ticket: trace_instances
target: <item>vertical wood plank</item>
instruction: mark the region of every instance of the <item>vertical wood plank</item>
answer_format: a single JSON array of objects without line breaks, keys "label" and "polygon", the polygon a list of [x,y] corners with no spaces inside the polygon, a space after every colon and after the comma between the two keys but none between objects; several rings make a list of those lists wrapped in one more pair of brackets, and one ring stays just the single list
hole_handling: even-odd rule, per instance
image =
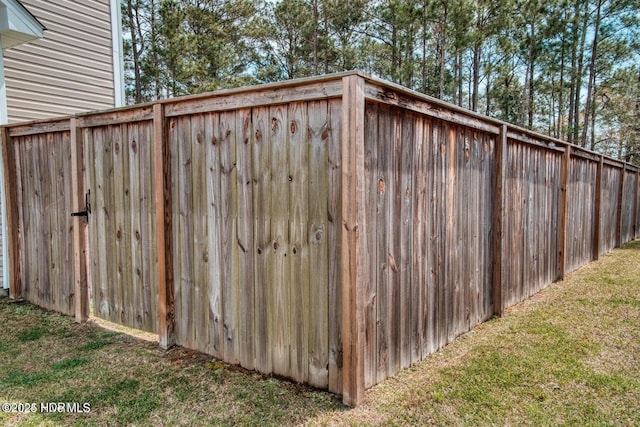
[{"label": "vertical wood plank", "polygon": [[109,172],[112,164],[111,143],[105,128],[99,128],[89,130],[87,145],[93,146],[95,163],[95,187],[96,193],[95,204],[92,210],[95,209],[95,226],[93,236],[90,229],[91,246],[94,276],[96,280],[92,281],[93,286],[92,290],[93,296],[94,311],[100,318],[109,319],[112,309],[109,296],[109,270],[107,265],[113,255],[111,248],[113,239],[111,231],[111,210],[113,204],[110,200],[111,192],[111,179]]},{"label": "vertical wood plank", "polygon": [[[567,244],[568,200],[569,178],[571,155],[571,146],[567,144],[562,159],[560,181],[560,196],[558,210],[558,217],[559,225],[557,230],[558,234],[558,244],[557,263],[558,269],[557,278],[562,281],[566,275],[567,259]],[[546,207],[545,212],[551,207]]]},{"label": "vertical wood plank", "polygon": [[49,200],[50,194],[46,189],[46,185],[50,180],[44,176],[49,171],[45,164],[45,159],[47,155],[45,135],[40,134],[35,137],[32,152],[34,191],[34,208],[32,212],[35,214],[35,223],[34,232],[32,235],[32,249],[35,249],[36,256],[35,261],[37,268],[36,280],[34,284],[32,298],[41,303],[44,307],[51,308],[49,305],[49,296],[50,284],[48,280],[48,272],[50,261],[50,235],[51,237],[49,222],[46,213]]},{"label": "vertical wood plank", "polygon": [[120,125],[121,145],[120,149],[122,154],[122,175],[119,179],[122,181],[123,195],[124,202],[122,206],[122,210],[121,235],[119,239],[121,252],[121,273],[123,292],[123,299],[122,304],[126,317],[122,324],[131,327],[136,327],[135,315],[136,313],[137,292],[135,278],[132,274],[132,267],[131,224],[132,220],[131,199],[131,189],[132,181],[129,166],[129,157],[130,151],[128,147],[128,129],[137,127],[137,123],[129,123]]},{"label": "vertical wood plank", "polygon": [[64,288],[66,284],[59,281],[60,253],[61,249],[60,245],[62,237],[58,225],[62,220],[58,217],[63,214],[62,209],[69,207],[59,205],[59,187],[63,187],[63,183],[59,183],[58,169],[63,162],[59,153],[63,150],[59,145],[58,133],[51,132],[42,136],[44,144],[42,153],[43,181],[43,189],[45,196],[45,220],[48,224],[48,234],[47,238],[49,257],[48,267],[45,273],[45,279],[48,289],[47,299],[50,308],[58,312],[69,313],[67,303],[64,299]]},{"label": "vertical wood plank", "polygon": [[[70,215],[71,210],[73,207],[72,194],[74,191],[72,186],[71,167],[72,166],[70,133],[66,131],[58,133],[59,139],[59,144],[62,148],[57,166],[59,183],[58,188],[59,217],[60,221],[57,226],[60,244],[60,259],[57,261],[60,266],[58,273],[58,279],[64,290],[66,315],[75,316],[75,302],[76,298],[75,289],[74,276],[73,219]],[[80,196],[82,199],[84,195],[83,186],[84,176],[81,163],[79,172],[80,192]]]},{"label": "vertical wood plank", "polygon": [[[85,241],[84,236],[89,218],[75,217],[73,221],[73,266],[74,288],[74,312],[76,321],[83,322],[87,320],[89,315],[88,296],[88,287],[85,252]],[[78,121],[74,116],[70,121],[71,174],[72,211],[77,212],[85,209],[85,195],[83,189],[84,174],[82,174],[83,154],[83,144],[82,131],[78,126]]]},{"label": "vertical wood plank", "polygon": [[364,206],[364,81],[362,77],[353,75],[343,78],[342,177],[342,214],[343,220],[342,239],[342,286],[343,320],[342,326],[343,350],[343,403],[353,406],[363,403],[364,395],[364,343],[364,311],[363,290],[364,284],[368,280],[364,246],[367,229],[363,216]]},{"label": "vertical wood plank", "polygon": [[402,128],[400,154],[400,167],[398,171],[399,197],[400,226],[399,241],[400,246],[399,257],[399,288],[397,309],[399,313],[399,358],[398,363],[400,370],[411,366],[412,344],[412,316],[419,303],[419,298],[417,298],[417,304],[413,302],[413,290],[419,286],[412,274],[412,267],[414,254],[412,237],[414,220],[412,206],[413,192],[415,191],[413,177],[414,173],[413,164],[415,138],[414,134],[416,117],[405,111],[403,116],[399,123]]},{"label": "vertical wood plank", "polygon": [[173,272],[172,231],[172,213],[171,162],[166,129],[163,105],[155,103],[153,113],[153,182],[156,232],[155,239],[157,250],[156,276],[158,285],[158,299],[157,310],[159,343],[161,348],[167,349],[175,344],[175,318]]},{"label": "vertical wood plank", "polygon": [[402,220],[401,216],[402,196],[401,180],[402,166],[402,111],[394,107],[391,112],[392,126],[391,124],[392,139],[387,142],[391,148],[389,162],[389,176],[390,180],[387,184],[387,190],[389,195],[388,238],[388,256],[389,267],[388,310],[390,331],[388,343],[388,360],[389,376],[393,376],[400,370],[401,350],[401,314],[400,310],[401,302],[401,276],[400,271],[402,267],[401,258],[401,240]]},{"label": "vertical wood plank", "polygon": [[[365,283],[364,291],[365,295],[365,355],[366,359],[365,368],[365,387],[371,387],[377,383],[377,366],[378,362],[377,353],[377,337],[378,333],[377,312],[377,280],[378,276],[377,249],[379,231],[366,234],[366,257],[374,261],[369,264],[369,277],[372,279]],[[378,146],[379,142],[378,127],[379,120],[377,103],[366,104],[365,119],[365,154],[364,163],[367,194],[366,217],[367,224],[371,230],[378,230],[377,220],[378,212],[377,206],[378,202],[379,182],[378,159]],[[380,231],[384,231],[385,223]]]},{"label": "vertical wood plank", "polygon": [[[23,226],[23,249],[19,249],[24,253],[37,254],[38,247],[33,248],[33,234],[37,224],[37,216],[33,214],[27,214],[35,205],[34,196],[35,192],[34,171],[33,173],[34,163],[32,155],[34,143],[34,138],[31,136],[27,136],[18,144],[21,150],[20,161],[20,169],[24,175],[23,184],[23,191],[21,195],[23,205],[20,218]],[[23,271],[21,297],[27,296],[38,277],[38,262],[30,262],[25,258],[22,265]]]},{"label": "vertical wood plank", "polygon": [[288,174],[288,151],[287,147],[288,139],[286,106],[275,106],[270,108],[271,158],[271,184],[270,188],[271,202],[271,233],[273,253],[268,267],[271,293],[271,316],[269,339],[271,343],[273,372],[280,375],[289,376],[290,367],[289,354],[289,348],[291,344],[290,329],[289,323],[292,321],[289,310],[290,306],[287,275],[289,271],[289,262],[287,258],[289,250],[288,243],[288,212],[290,200]]},{"label": "vertical wood plank", "polygon": [[[426,326],[424,322],[425,315],[424,310],[427,284],[425,272],[426,246],[425,238],[426,212],[426,201],[425,128],[425,122],[423,116],[416,116],[415,121],[414,152],[412,158],[412,214],[413,218],[411,231],[413,253],[411,264],[411,280],[412,280],[410,297],[411,303],[411,325],[410,330],[411,364],[418,362],[424,356],[422,351],[424,344],[423,339]],[[371,229],[376,230],[372,224]]]},{"label": "vertical wood plank", "polygon": [[104,129],[104,145],[105,149],[104,158],[104,179],[103,183],[105,191],[105,215],[106,231],[105,235],[106,245],[106,251],[103,255],[109,259],[109,264],[106,269],[106,281],[104,285],[106,290],[106,295],[108,303],[108,311],[109,315],[106,319],[116,322],[121,313],[121,308],[118,301],[118,296],[121,288],[118,284],[118,273],[117,230],[118,208],[118,187],[115,178],[115,171],[116,167],[115,156],[116,146],[118,143],[119,126],[109,126]]},{"label": "vertical wood plank", "polygon": [[253,250],[254,245],[253,234],[253,194],[252,153],[251,134],[252,130],[251,121],[251,110],[247,109],[237,110],[235,123],[237,170],[237,241],[235,245],[238,256],[239,316],[239,329],[240,365],[253,371],[255,365],[254,342],[254,314],[255,310],[254,267],[255,252]]},{"label": "vertical wood plank", "polygon": [[121,146],[122,126],[118,125],[110,125],[109,129],[112,140],[112,167],[110,176],[110,180],[113,187],[112,198],[112,215],[110,219],[113,230],[111,237],[113,245],[113,251],[109,252],[113,261],[108,268],[111,272],[111,276],[113,281],[109,283],[110,291],[110,300],[112,303],[115,311],[109,320],[121,324],[125,324],[127,313],[126,306],[127,300],[123,293],[127,285],[124,281],[123,276],[123,261],[125,257],[123,244],[122,243],[123,222],[125,198],[123,184],[123,162]]},{"label": "vertical wood plank", "polygon": [[456,163],[457,154],[456,139],[457,126],[455,124],[445,123],[444,128],[443,137],[446,138],[447,149],[446,180],[446,215],[445,219],[446,249],[444,262],[445,266],[445,278],[446,282],[444,314],[445,332],[443,345],[450,342],[455,338],[456,333],[455,310],[456,297],[459,291],[459,286],[456,282],[458,269],[455,262],[457,233],[455,212],[456,208],[456,189],[458,185],[459,178]]},{"label": "vertical wood plank", "polygon": [[432,227],[432,235],[436,237],[433,254],[433,269],[432,278],[434,282],[433,314],[434,334],[434,350],[445,345],[447,337],[446,304],[447,304],[446,293],[448,276],[446,270],[447,232],[446,228],[447,208],[447,151],[447,141],[448,135],[442,121],[437,121],[432,128],[433,136],[433,150],[434,186],[433,211],[431,216],[433,220]]},{"label": "vertical wood plank", "polygon": [[19,241],[18,230],[20,229],[19,224],[17,192],[18,185],[15,182],[21,178],[16,173],[16,166],[17,160],[13,142],[9,136],[8,127],[2,127],[0,131],[2,142],[2,156],[4,175],[4,189],[6,213],[6,219],[7,223],[3,224],[4,230],[7,234],[8,255],[9,259],[3,261],[8,264],[9,272],[9,290],[11,298],[16,299],[22,297],[22,286],[19,257]]},{"label": "vertical wood plank", "polygon": [[220,186],[221,176],[221,163],[219,147],[220,141],[218,132],[219,126],[219,114],[210,112],[205,119],[205,140],[207,145],[206,156],[206,189],[207,211],[207,233],[209,257],[208,286],[208,326],[209,334],[206,352],[224,360],[224,340],[223,287],[221,273],[223,262],[221,207],[221,190]]},{"label": "vertical wood plank", "polygon": [[[27,185],[26,180],[27,175],[25,166],[24,143],[12,139],[7,132],[5,139],[7,145],[8,155],[13,157],[13,168],[12,175],[4,168],[5,177],[13,180],[14,185],[13,194],[15,197],[13,208],[8,205],[10,194],[5,191],[5,199],[3,202],[7,203],[7,216],[13,215],[13,222],[18,225],[13,230],[9,227],[9,223],[6,224],[7,240],[8,245],[7,250],[8,252],[12,246],[17,250],[13,253],[18,259],[14,260],[9,256],[10,259],[4,260],[8,267],[10,294],[11,296],[11,282],[15,280],[26,282],[28,274],[25,257],[21,255],[17,248],[26,248],[26,241],[25,236],[29,219],[29,215],[24,215],[24,198],[23,194]],[[19,272],[16,279],[11,271],[12,266],[14,270]],[[16,229],[21,229],[23,233],[16,233]],[[10,245],[12,233],[14,240]],[[9,209],[13,209],[13,213],[9,213]],[[6,162],[11,161],[11,157]],[[8,183],[5,179],[5,185]]]},{"label": "vertical wood plank", "polygon": [[149,172],[146,167],[142,166],[140,160],[140,150],[143,143],[142,139],[144,124],[138,123],[130,123],[127,127],[126,139],[123,143],[123,150],[128,151],[128,169],[127,173],[129,178],[129,199],[130,207],[127,213],[130,219],[129,228],[126,232],[126,238],[123,243],[129,245],[128,254],[130,268],[124,272],[130,279],[132,288],[130,296],[132,298],[130,319],[131,325],[137,329],[144,329],[145,323],[144,287],[143,274],[143,246],[142,242],[143,236],[141,214],[142,209],[141,174],[141,165],[143,169],[142,173]]},{"label": "vertical wood plank", "polygon": [[[341,172],[342,104],[341,99],[329,100],[329,160],[329,187],[327,244],[329,249],[329,276],[328,280],[329,294],[329,390],[335,393],[342,394],[343,370],[342,372],[343,358],[341,331],[342,302],[341,289],[341,230],[342,226],[341,207]],[[375,305],[375,297],[370,303]]]},{"label": "vertical wood plank", "polygon": [[492,291],[493,307],[493,313],[497,316],[502,316],[504,308],[503,285],[504,287],[502,262],[505,254],[503,250],[505,218],[505,169],[507,166],[507,126],[506,124],[501,127],[501,131],[496,141],[495,148],[495,164],[493,210],[493,227],[494,232],[492,238],[492,265],[493,287]]},{"label": "vertical wood plank", "polygon": [[389,359],[391,327],[389,306],[391,302],[389,297],[390,289],[389,244],[389,231],[390,191],[393,180],[390,163],[392,144],[392,122],[390,109],[386,107],[376,106],[377,130],[377,138],[375,142],[377,146],[377,173],[375,185],[377,193],[376,204],[376,229],[377,241],[375,263],[373,267],[376,271],[376,310],[377,314],[376,325],[376,383],[380,382],[389,376]]},{"label": "vertical wood plank", "polygon": [[206,350],[209,336],[208,325],[208,284],[209,260],[207,208],[206,185],[205,177],[207,144],[205,140],[205,123],[203,114],[191,115],[191,176],[186,178],[191,180],[192,186],[191,211],[193,232],[192,239],[192,251],[193,303],[192,307],[193,319],[192,340],[193,348],[202,351]]},{"label": "vertical wood plank", "polygon": [[[289,133],[289,174],[290,191],[289,210],[290,271],[288,279],[290,296],[290,310],[292,321],[290,325],[290,334],[292,338],[290,350],[291,370],[292,377],[299,382],[307,382],[309,378],[309,367],[314,366],[310,357],[310,348],[313,343],[311,329],[329,325],[322,325],[322,318],[313,317],[315,324],[311,324],[310,319],[312,306],[315,314],[321,302],[311,298],[311,287],[319,285],[318,278],[312,282],[310,278],[310,230],[311,218],[309,210],[311,206],[309,189],[319,180],[318,168],[326,169],[325,163],[313,164],[309,160],[310,141],[318,137],[312,134],[317,130],[309,126],[309,116],[314,109],[307,109],[307,103],[300,102],[289,105],[287,129]],[[321,199],[321,193],[312,195]],[[326,280],[321,286],[328,286]],[[315,374],[312,381],[317,381]]]},{"label": "vertical wood plank", "polygon": [[329,154],[328,148],[329,138],[327,101],[313,101],[308,104],[309,126],[309,164],[313,166],[309,176],[308,208],[309,212],[309,256],[311,261],[309,278],[310,284],[310,300],[314,302],[311,308],[309,342],[309,383],[317,387],[326,387],[328,383],[328,334],[329,330],[328,307],[329,248],[327,244],[327,219],[329,192],[328,162]]},{"label": "vertical wood plank", "polygon": [[423,313],[422,320],[423,325],[422,338],[422,355],[429,354],[435,351],[437,337],[435,315],[435,302],[437,293],[435,275],[437,246],[436,242],[438,238],[435,231],[435,226],[436,219],[434,213],[436,209],[435,192],[436,169],[435,167],[436,153],[439,149],[437,142],[434,138],[433,130],[434,124],[430,118],[425,118],[425,124],[423,146],[424,170],[425,176],[424,236],[425,253],[424,258],[424,297],[422,309]]},{"label": "vertical wood plank", "polygon": [[271,343],[269,333],[271,329],[272,314],[270,310],[271,290],[268,275],[268,266],[271,260],[273,248],[271,238],[271,199],[270,195],[271,181],[271,133],[269,127],[269,111],[267,107],[253,108],[252,176],[254,181],[253,194],[254,218],[254,241],[255,247],[251,250],[255,251],[255,295],[256,307],[254,327],[255,335],[254,343],[255,355],[255,367],[260,373],[272,373]]},{"label": "vertical wood plank", "polygon": [[[454,331],[454,338],[462,333],[467,328],[466,321],[467,282],[466,278],[470,264],[468,253],[469,245],[473,244],[469,234],[468,222],[470,214],[474,210],[468,195],[467,181],[468,177],[467,161],[468,151],[465,141],[466,135],[466,129],[462,127],[455,127],[455,135],[456,153],[454,162],[456,171],[456,180],[453,213],[455,223],[454,256],[451,263],[455,266],[453,271],[454,283],[454,309],[453,313]],[[464,202],[471,208],[463,214],[461,207]],[[465,238],[467,243],[462,243]]]},{"label": "vertical wood plank", "polygon": [[221,265],[223,293],[223,307],[225,354],[226,361],[238,365],[240,358],[239,310],[240,289],[238,271],[237,216],[238,197],[237,178],[236,147],[237,139],[235,123],[236,115],[235,111],[220,113],[219,133],[220,149],[220,162],[221,177],[220,181],[222,233],[222,252],[223,260]]},{"label": "vertical wood plank", "polygon": [[142,305],[142,326],[145,331],[158,333],[158,290],[160,285],[157,279],[158,249],[156,242],[155,193],[154,181],[156,172],[153,164],[154,136],[154,121],[150,121],[139,124],[139,139],[137,145],[140,169],[138,173],[140,177],[140,236],[141,267]]},{"label": "vertical wood plank", "polygon": [[179,273],[176,278],[180,291],[175,294],[180,309],[176,320],[180,326],[177,330],[179,342],[187,348],[193,348],[194,330],[194,280],[192,267],[193,253],[192,241],[193,227],[192,202],[193,196],[192,167],[193,169],[191,119],[188,115],[177,118],[178,130],[178,137],[176,150],[178,155],[178,164],[176,172],[179,183],[177,194],[178,226],[178,234],[176,244],[176,251],[179,268]]}]

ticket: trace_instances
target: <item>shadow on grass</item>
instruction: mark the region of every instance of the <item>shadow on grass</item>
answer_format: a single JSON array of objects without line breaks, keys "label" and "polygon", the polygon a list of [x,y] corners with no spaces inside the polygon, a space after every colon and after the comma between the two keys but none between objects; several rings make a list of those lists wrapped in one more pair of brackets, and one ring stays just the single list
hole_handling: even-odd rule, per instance
[{"label": "shadow on grass", "polygon": [[5,297],[0,302],[0,364],[5,367],[0,373],[0,400],[10,402],[57,402],[90,404],[91,411],[80,413],[34,413],[30,414],[0,413],[0,424],[33,425],[215,425],[296,425],[327,412],[346,410],[340,398],[333,394],[227,365],[207,355],[177,347],[163,352],[156,343],[103,329],[93,324],[77,324],[72,319],[40,309],[29,304],[9,304]]}]

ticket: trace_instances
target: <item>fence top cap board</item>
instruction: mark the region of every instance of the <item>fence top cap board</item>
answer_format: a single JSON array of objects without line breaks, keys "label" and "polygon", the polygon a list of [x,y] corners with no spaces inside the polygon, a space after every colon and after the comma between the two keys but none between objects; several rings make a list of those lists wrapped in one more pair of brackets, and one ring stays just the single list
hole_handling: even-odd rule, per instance
[{"label": "fence top cap board", "polygon": [[[434,110],[447,112],[437,117],[454,122],[450,117],[463,117],[485,125],[481,128],[492,128],[498,134],[505,125],[509,137],[524,140],[530,139],[539,141],[537,145],[558,151],[563,151],[569,146],[576,155],[582,153],[585,158],[599,159],[601,154],[567,142],[478,113],[357,70],[342,72],[222,90],[159,100],[152,102],[104,110],[87,112],[56,118],[4,125],[9,131],[9,136],[16,136],[47,132],[69,131],[72,118],[77,119],[76,126],[82,128],[137,121],[153,120],[153,107],[158,104],[165,107],[165,116],[201,113],[211,111],[231,110],[256,106],[307,100],[323,97],[339,97],[343,95],[339,84],[343,78],[353,76],[361,77],[367,86],[373,90],[365,93],[365,99],[376,102],[395,101],[396,105],[406,108],[408,103],[421,102],[428,105]],[[608,165],[626,168],[637,171],[638,167],[613,158],[602,156]],[[277,94],[282,91],[297,92],[296,88],[301,92],[294,97],[285,97]],[[218,101],[242,96],[240,101],[234,103]],[[315,87],[319,88],[317,93],[305,92],[305,88]],[[323,91],[322,87],[334,85],[334,91]],[[181,105],[197,104],[197,107],[181,107]],[[377,91],[385,93],[376,97],[372,93]],[[266,96],[272,96],[269,100],[265,101]],[[248,94],[256,94],[250,97],[244,96]],[[220,105],[212,107],[217,101]]]}]

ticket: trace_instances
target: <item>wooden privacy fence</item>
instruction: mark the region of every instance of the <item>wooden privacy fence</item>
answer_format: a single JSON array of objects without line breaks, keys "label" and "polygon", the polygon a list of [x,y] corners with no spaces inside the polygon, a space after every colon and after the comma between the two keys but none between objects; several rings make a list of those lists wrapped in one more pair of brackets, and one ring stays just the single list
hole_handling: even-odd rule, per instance
[{"label": "wooden privacy fence", "polygon": [[158,333],[162,347],[179,344],[264,373],[281,375],[343,394],[346,404],[360,403],[365,389],[411,365],[482,322],[639,234],[639,168],[559,141],[482,116],[356,72],[173,99],[140,106],[1,128],[5,176],[11,295],[84,320],[89,315],[89,288],[95,315],[124,325]]}]

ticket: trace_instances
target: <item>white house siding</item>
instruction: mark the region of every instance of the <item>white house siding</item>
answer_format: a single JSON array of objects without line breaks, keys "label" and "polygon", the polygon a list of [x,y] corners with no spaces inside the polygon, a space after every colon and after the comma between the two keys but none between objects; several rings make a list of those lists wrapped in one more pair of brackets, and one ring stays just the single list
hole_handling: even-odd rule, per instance
[{"label": "white house siding", "polygon": [[21,0],[22,4],[46,27],[44,38],[5,50],[4,59],[9,123],[50,118],[85,111],[112,108],[115,104],[111,11],[110,0]]}]

